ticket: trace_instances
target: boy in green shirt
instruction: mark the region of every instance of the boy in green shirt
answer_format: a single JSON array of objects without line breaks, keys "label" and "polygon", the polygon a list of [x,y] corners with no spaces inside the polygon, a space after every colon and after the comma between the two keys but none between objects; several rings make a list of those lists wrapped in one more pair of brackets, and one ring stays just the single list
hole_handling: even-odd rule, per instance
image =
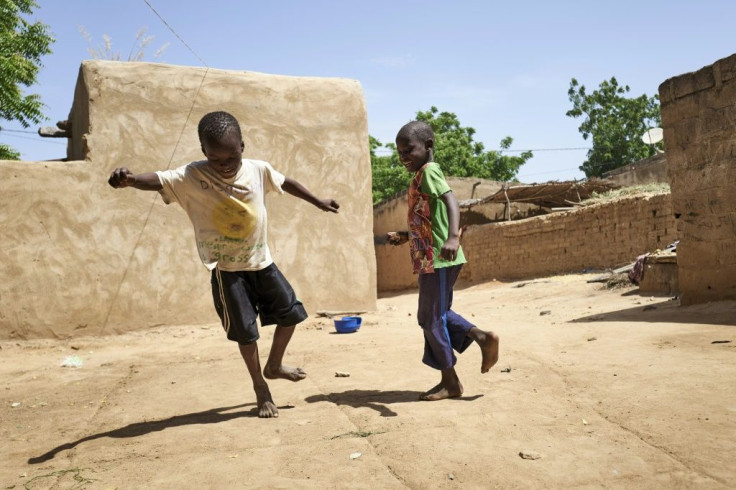
[{"label": "boy in green shirt", "polygon": [[430,401],[462,396],[463,389],[454,367],[457,360],[452,349],[461,353],[474,341],[480,346],[482,354],[481,373],[488,372],[498,359],[499,339],[493,332],[481,330],[451,310],[454,284],[462,267],[466,261],[459,243],[459,209],[457,200],[448,185],[438,164],[433,161],[434,134],[430,126],[422,121],[412,121],[401,128],[396,137],[396,144],[400,160],[408,171],[415,173],[410,185],[408,195],[409,208],[408,217],[409,232],[392,232],[388,234],[389,242],[397,246],[409,240],[414,273],[418,274],[419,294],[417,319],[424,332],[425,342],[423,363],[441,371],[441,380],[439,384],[421,395],[421,399]]}]

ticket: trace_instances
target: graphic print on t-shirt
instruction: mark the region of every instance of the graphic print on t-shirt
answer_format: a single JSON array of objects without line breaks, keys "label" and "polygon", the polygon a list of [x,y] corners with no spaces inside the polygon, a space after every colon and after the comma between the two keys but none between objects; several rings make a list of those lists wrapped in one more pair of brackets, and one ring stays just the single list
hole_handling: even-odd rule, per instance
[{"label": "graphic print on t-shirt", "polygon": [[212,220],[218,232],[223,236],[230,239],[243,239],[247,237],[252,233],[257,221],[256,213],[252,206],[245,202],[234,199],[223,199],[215,208],[212,216]]}]

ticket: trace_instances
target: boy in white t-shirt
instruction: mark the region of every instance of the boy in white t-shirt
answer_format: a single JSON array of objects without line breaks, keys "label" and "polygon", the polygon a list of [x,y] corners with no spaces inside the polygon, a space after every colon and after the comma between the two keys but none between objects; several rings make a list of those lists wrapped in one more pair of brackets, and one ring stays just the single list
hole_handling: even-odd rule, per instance
[{"label": "boy in white t-shirt", "polygon": [[[137,189],[159,191],[165,203],[178,202],[187,213],[193,225],[200,257],[205,266],[212,271],[211,281],[215,307],[229,339],[237,342],[253,383],[260,418],[278,417],[278,409],[273,401],[265,378],[298,381],[307,377],[303,369],[284,366],[281,361],[296,325],[307,318],[307,313],[288,282],[273,262],[267,243],[267,217],[264,195],[269,191],[286,192],[313,204],[321,210],[338,213],[339,204],[331,199],[319,199],[298,182],[279,173],[267,162],[241,158],[244,146],[238,121],[227,112],[220,111],[207,114],[199,121],[198,133],[205,159],[172,170],[135,174],[124,167],[113,171],[108,182],[113,188],[132,187]],[[259,360],[257,342],[259,335],[256,321],[260,315],[261,325],[276,324],[271,350],[262,373]]]}]

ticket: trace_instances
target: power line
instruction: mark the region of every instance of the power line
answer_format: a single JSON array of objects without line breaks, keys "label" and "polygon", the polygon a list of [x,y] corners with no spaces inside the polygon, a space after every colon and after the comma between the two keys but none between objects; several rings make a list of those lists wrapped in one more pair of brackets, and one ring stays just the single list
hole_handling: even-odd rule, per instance
[{"label": "power line", "polygon": [[29,130],[20,130],[8,129],[1,127],[0,126],[0,131],[14,133],[20,133],[37,134],[37,132]]},{"label": "power line", "polygon": [[24,136],[13,134],[9,134],[8,137],[33,141],[38,142],[48,143],[58,145],[66,145],[66,143],[63,143],[58,141],[50,140],[45,138],[39,137],[40,138],[35,138]]},{"label": "power line", "polygon": [[[488,150],[498,153],[505,153],[516,152],[520,153],[527,152],[535,152],[558,151],[571,151],[590,150],[592,147],[570,147],[566,148],[552,148],[530,149],[516,150],[504,149]],[[394,153],[394,150],[386,149],[376,149],[373,153],[380,154],[389,155]]]},{"label": "power line", "polygon": [[540,149],[518,150],[508,150],[510,149],[502,150],[491,150],[500,153],[505,152],[533,152],[556,151],[569,151],[590,150],[592,147],[571,147],[569,148],[544,148]]},{"label": "power line", "polygon": [[156,10],[151,4],[148,0],[143,0],[153,12],[162,22],[182,43],[205,67],[209,68],[206,62],[186,43],[180,35],[176,32]]},{"label": "power line", "polygon": [[[143,0],[153,12],[161,21],[182,43],[201,63],[205,68],[202,78],[192,100],[190,108],[173,149],[166,167],[167,171],[170,167],[176,152],[179,146],[189,121],[193,113],[198,97],[210,68],[207,64],[182,38],[155,9],[148,0]],[[125,268],[107,312],[102,326],[100,332],[104,332],[108,323],[113,307],[116,303],[123,284],[127,277],[134,254],[141,242],[143,233],[151,218],[152,212],[157,196],[153,196],[144,222],[140,230],[130,254]]]}]

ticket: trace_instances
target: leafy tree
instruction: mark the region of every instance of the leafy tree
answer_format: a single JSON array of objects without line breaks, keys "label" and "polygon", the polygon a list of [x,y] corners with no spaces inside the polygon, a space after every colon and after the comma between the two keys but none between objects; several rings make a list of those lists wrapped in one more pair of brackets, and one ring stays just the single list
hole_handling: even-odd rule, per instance
[{"label": "leafy tree", "polygon": [[635,98],[625,97],[631,91],[628,85],[620,86],[614,76],[609,80],[603,81],[595,91],[587,94],[586,87],[573,78],[568,91],[568,96],[573,105],[573,109],[567,111],[566,115],[574,118],[585,117],[578,129],[585,139],[591,138],[593,147],[587,152],[587,159],[579,168],[589,177],[598,177],[608,171],[640,160],[656,153],[656,148],[643,142],[640,137],[650,128],[661,124],[658,96],[648,97],[644,94]]},{"label": "leafy tree", "polygon": [[475,129],[470,127],[462,127],[456,115],[449,112],[440,112],[434,105],[429,111],[417,113],[416,119],[426,122],[432,127],[435,135],[435,159],[441,166],[446,175],[462,177],[476,177],[502,181],[512,180],[518,173],[519,168],[533,156],[532,152],[524,152],[517,156],[504,155],[502,150],[507,150],[513,142],[513,138],[508,136],[502,139],[499,146],[502,151],[486,150],[483,143],[474,141]]},{"label": "leafy tree", "polygon": [[[93,46],[93,38],[83,25],[78,25],[79,32],[90,45],[87,50],[93,59],[98,59],[118,61],[140,61],[144,59],[147,46],[154,40],[155,35],[146,35],[147,27],[143,26],[136,34],[135,41],[128,54],[127,58],[123,59],[120,51],[114,51],[112,45],[112,38],[108,35],[103,33],[103,44],[97,48]],[[153,58],[160,58],[170,43],[165,43],[152,54]]]},{"label": "leafy tree", "polygon": [[[372,192],[374,204],[381,202],[408,188],[411,176],[405,169],[399,160],[395,144],[389,143],[384,146],[379,140],[369,135],[370,152],[372,171]],[[390,151],[390,155],[377,155],[376,151],[382,148],[385,148]]]},{"label": "leafy tree", "polygon": [[[504,155],[503,150],[509,149],[513,141],[510,136],[501,140],[500,145],[501,151],[485,150],[484,144],[473,140],[474,128],[461,126],[457,116],[450,112],[441,112],[433,105],[428,112],[417,111],[416,119],[427,122],[433,129],[435,136],[435,159],[441,166],[446,176],[475,177],[503,181],[512,180],[518,173],[519,168],[534,155],[530,152],[524,152],[517,156]],[[373,181],[373,195],[374,203],[382,201],[407,188],[411,177],[401,165],[394,143],[386,144],[385,148],[390,151],[390,155],[378,156],[375,151],[383,146],[377,139],[370,137],[370,144]]]},{"label": "leafy tree", "polygon": [[[30,15],[38,6],[34,0],[0,0],[0,120],[17,121],[25,128],[47,119],[42,113],[43,104],[37,94],[24,95],[20,86],[29,87],[35,83],[38,72],[41,66],[41,56],[51,53],[50,45],[55,41],[48,31],[48,26],[39,22],[31,23],[24,19],[22,15]],[[21,154],[4,144],[0,144],[0,159],[18,159]]]}]

